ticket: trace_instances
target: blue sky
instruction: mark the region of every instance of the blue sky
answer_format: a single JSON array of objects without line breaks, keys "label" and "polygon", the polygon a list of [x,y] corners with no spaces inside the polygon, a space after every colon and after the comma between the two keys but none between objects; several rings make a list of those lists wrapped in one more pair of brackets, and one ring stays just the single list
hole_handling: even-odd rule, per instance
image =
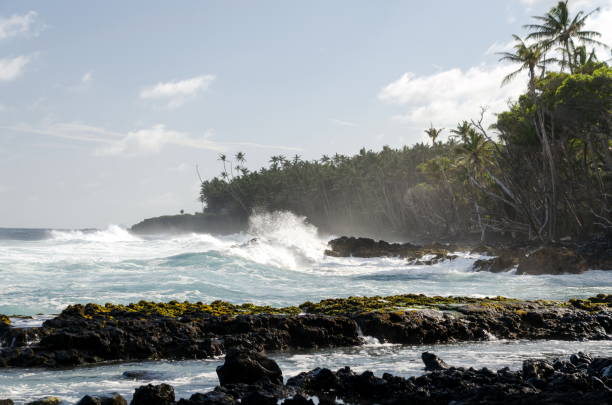
[{"label": "blue sky", "polygon": [[[266,163],[271,155],[299,155],[308,160],[336,152],[351,154],[363,147],[377,149],[387,144],[394,147],[426,140],[423,130],[430,125],[452,128],[459,120],[476,117],[480,106],[489,106],[490,117],[525,87],[521,80],[500,89],[500,80],[512,67],[499,64],[495,52],[507,48],[511,33],[523,33],[521,26],[534,14],[540,14],[555,2],[546,0],[394,1],[107,1],[103,2],[6,0],[0,3],[0,227],[104,227],[109,224],[130,225],[145,217],[200,210],[195,164],[206,179],[219,173],[218,153],[246,152],[248,168],[255,169]],[[603,10],[592,19],[591,27],[602,32],[607,43],[612,43],[612,0],[574,1],[573,6],[589,10],[600,5]]]}]

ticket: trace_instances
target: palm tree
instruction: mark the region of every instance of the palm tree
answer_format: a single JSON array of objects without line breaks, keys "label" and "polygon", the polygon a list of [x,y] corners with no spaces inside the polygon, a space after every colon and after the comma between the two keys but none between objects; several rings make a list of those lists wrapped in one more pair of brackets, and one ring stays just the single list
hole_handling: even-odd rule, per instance
[{"label": "palm tree", "polygon": [[529,76],[528,88],[531,95],[535,94],[536,70],[539,64],[552,61],[552,59],[543,59],[543,49],[539,44],[528,45],[517,35],[512,35],[515,40],[514,53],[510,52],[503,52],[497,53],[502,56],[498,61],[507,61],[520,64],[520,68],[505,76],[502,82],[502,86],[507,84],[523,71],[527,69]]},{"label": "palm tree", "polygon": [[452,135],[453,139],[454,138],[458,136],[463,142],[465,142],[467,138],[469,132],[472,128],[472,124],[465,120],[462,123],[458,124],[456,129],[449,131],[455,135]]},{"label": "palm tree", "polygon": [[236,153],[235,158],[238,163],[242,164],[246,162],[245,153],[239,151],[239,152]]},{"label": "palm tree", "polygon": [[424,131],[432,140],[432,145],[436,145],[436,140],[440,134],[441,134],[444,129],[445,128],[435,129],[431,123],[429,128]]},{"label": "palm tree", "polygon": [[543,16],[535,16],[533,17],[541,23],[537,24],[527,24],[524,27],[532,31],[527,37],[527,39],[536,39],[544,49],[549,49],[553,46],[558,45],[563,51],[563,58],[561,64],[562,71],[566,65],[573,74],[573,67],[571,50],[575,41],[585,45],[600,46],[606,47],[608,46],[595,39],[601,37],[600,33],[593,31],[587,31],[583,30],[586,20],[594,13],[599,11],[599,7],[590,12],[578,11],[572,19],[568,6],[568,0],[561,1]]}]

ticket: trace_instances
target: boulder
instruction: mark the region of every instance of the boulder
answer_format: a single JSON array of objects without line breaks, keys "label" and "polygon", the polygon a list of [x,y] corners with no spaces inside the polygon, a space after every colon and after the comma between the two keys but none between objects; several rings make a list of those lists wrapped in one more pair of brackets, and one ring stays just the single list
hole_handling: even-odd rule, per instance
[{"label": "boulder", "polygon": [[0,405],[14,405],[14,402],[10,399],[0,399]]},{"label": "boulder", "polygon": [[241,348],[236,348],[229,351],[226,356],[224,364],[216,368],[219,379],[220,385],[224,385],[241,383],[248,384],[256,384],[266,382],[274,384],[283,384],[282,371],[276,362],[261,353],[251,351],[247,351]]},{"label": "boulder", "polygon": [[496,273],[508,271],[518,264],[519,258],[514,256],[508,255],[504,255],[496,257],[489,259],[480,259],[474,262],[473,267],[474,271],[486,271]]},{"label": "boulder", "polygon": [[362,258],[383,257],[406,257],[413,254],[419,247],[408,243],[401,244],[397,243],[390,243],[383,241],[378,241],[368,238],[343,237],[331,240],[328,244],[329,249],[325,251],[325,255],[336,257],[358,257]]},{"label": "boulder", "polygon": [[148,385],[139,387],[135,391],[130,405],[172,405],[175,401],[175,397],[174,388],[171,386],[166,384],[154,385],[150,384]]},{"label": "boulder", "polygon": [[528,379],[534,378],[537,379],[544,379],[553,375],[555,371],[555,369],[551,363],[545,360],[534,359],[530,359],[524,361],[522,366],[523,378]]},{"label": "boulder", "polygon": [[579,256],[575,250],[564,247],[543,247],[536,250],[520,260],[518,265],[517,274],[530,274],[534,275],[551,274],[555,275],[567,273],[578,274],[587,270],[587,262]]},{"label": "boulder", "polygon": [[88,395],[82,398],[76,405],[127,405],[127,401],[119,394],[115,393],[109,397],[105,397],[91,396]]},{"label": "boulder", "polygon": [[434,354],[429,352],[423,352],[421,356],[422,360],[425,365],[425,371],[431,371],[448,369],[450,367],[444,361]]}]

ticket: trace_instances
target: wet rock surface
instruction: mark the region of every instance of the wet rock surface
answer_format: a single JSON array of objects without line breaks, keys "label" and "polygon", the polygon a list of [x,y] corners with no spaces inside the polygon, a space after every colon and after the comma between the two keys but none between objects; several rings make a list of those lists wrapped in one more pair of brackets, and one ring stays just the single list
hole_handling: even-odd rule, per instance
[{"label": "wet rock surface", "polygon": [[544,245],[529,241],[496,246],[480,245],[473,247],[436,243],[420,246],[409,243],[391,243],[381,240],[345,236],[329,241],[325,255],[336,257],[358,257],[362,258],[383,257],[392,257],[405,258],[410,265],[432,265],[447,260],[452,260],[456,258],[451,252],[456,251],[465,251],[492,256],[492,258],[477,260],[473,266],[474,270],[479,271],[499,272],[508,271],[518,266],[516,274],[530,274],[534,275],[549,274],[574,274],[581,273],[589,269],[612,270],[612,233],[595,237],[587,241],[577,242],[568,241]]},{"label": "wet rock surface", "polygon": [[358,345],[359,341],[355,322],[347,317],[320,315],[274,315],[268,314],[229,316],[215,316],[204,313],[177,317],[134,313],[104,313],[88,315],[83,306],[75,306],[53,319],[45,322],[41,328],[29,328],[26,333],[37,334],[38,342],[30,345],[26,339],[15,339],[27,330],[16,328],[6,329],[0,333],[0,339],[13,343],[0,350],[0,367],[66,367],[112,360],[172,359],[189,359],[208,358],[220,355],[235,346],[253,347],[258,349],[279,350]]},{"label": "wet rock surface", "polygon": [[[290,378],[283,384],[282,373],[276,364],[262,353],[246,348],[236,348],[226,359],[223,367],[234,375],[251,376],[247,379],[221,380],[223,373],[219,373],[220,385],[210,392],[193,394],[190,398],[176,401],[173,387],[167,384],[143,385],[135,390],[131,405],[274,405],[278,404],[295,405],[312,405],[315,399],[320,404],[352,403],[365,404],[506,404],[510,403],[531,404],[604,404],[612,402],[612,357],[594,358],[584,353],[578,353],[569,357],[554,360],[532,359],[524,361],[522,369],[515,371],[505,368],[495,371],[486,368],[478,369],[449,366],[434,354],[425,352],[422,356],[425,366],[436,370],[418,377],[404,378],[386,373],[379,377],[368,371],[357,373],[347,367],[334,371],[324,368],[317,368]],[[80,405],[98,404],[117,405],[126,403],[121,396],[102,398],[86,396],[80,401]]]},{"label": "wet rock surface", "polygon": [[325,255],[337,257],[358,257],[362,258],[383,257],[406,257],[414,253],[418,246],[408,243],[401,244],[397,243],[389,243],[385,241],[377,241],[373,239],[358,237],[359,238],[345,236],[330,241],[328,245],[329,249],[325,251]]},{"label": "wet rock surface", "polygon": [[368,238],[362,238],[348,237],[344,236],[330,241],[328,244],[329,249],[325,251],[325,255],[336,257],[357,257],[362,258],[385,257],[394,257],[405,258],[410,265],[432,265],[447,260],[454,260],[457,256],[450,253],[452,246],[438,244],[434,244],[423,246],[415,245],[408,243],[390,243],[382,240],[378,241]]},{"label": "wet rock surface", "polygon": [[[505,298],[433,297],[410,294],[390,297],[354,297],[324,300],[317,303],[307,302],[288,311],[303,311],[302,315],[261,314],[239,315],[214,315],[203,312],[182,313],[173,315],[120,310],[110,306],[72,306],[53,319],[45,321],[42,327],[25,329],[5,327],[0,333],[0,342],[12,342],[0,350],[0,367],[70,367],[107,361],[125,361],[151,359],[198,359],[214,357],[239,348],[255,351],[355,346],[363,343],[358,334],[358,327],[366,336],[372,336],[384,342],[411,344],[422,344],[488,340],[496,338],[511,339],[610,340],[612,336],[612,295],[601,294],[586,300],[554,301],[522,301]],[[148,378],[137,371],[125,373],[124,378]],[[157,304],[166,309],[190,304]]]}]

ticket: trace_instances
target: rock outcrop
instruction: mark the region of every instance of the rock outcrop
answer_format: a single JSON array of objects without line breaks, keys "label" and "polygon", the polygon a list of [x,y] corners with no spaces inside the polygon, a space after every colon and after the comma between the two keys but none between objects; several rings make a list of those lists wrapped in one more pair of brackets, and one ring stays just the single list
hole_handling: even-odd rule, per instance
[{"label": "rock outcrop", "polygon": [[[25,329],[6,327],[0,331],[0,342],[9,342],[0,351],[0,367],[70,367],[107,361],[127,361],[151,359],[197,359],[214,357],[238,348],[260,351],[334,347],[360,345],[363,341],[358,335],[358,327],[364,334],[386,342],[415,344],[489,340],[493,338],[514,339],[610,340],[612,335],[612,295],[601,294],[586,300],[552,301],[524,301],[505,298],[436,297],[409,294],[387,297],[353,297],[323,300],[317,303],[307,302],[298,307],[276,308],[244,304],[240,306],[219,302],[211,304],[169,303],[141,303],[128,306],[75,305],[67,308],[56,318],[45,321],[42,327]],[[138,378],[137,374],[128,374],[125,378]]]}]

